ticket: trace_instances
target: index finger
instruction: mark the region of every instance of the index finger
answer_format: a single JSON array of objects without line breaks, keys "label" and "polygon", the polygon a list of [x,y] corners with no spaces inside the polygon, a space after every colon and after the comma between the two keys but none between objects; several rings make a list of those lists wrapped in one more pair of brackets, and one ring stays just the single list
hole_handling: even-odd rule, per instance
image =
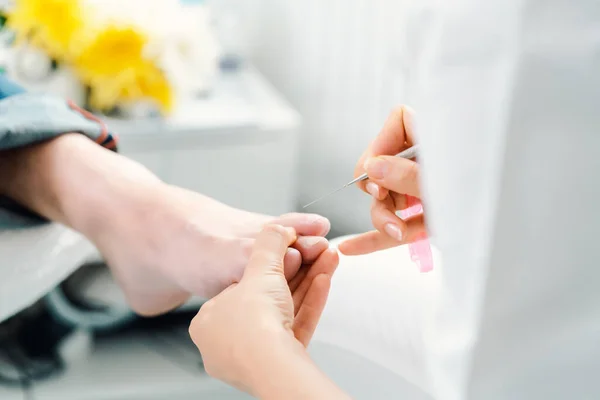
[{"label": "index finger", "polygon": [[284,258],[290,245],[296,241],[296,234],[294,228],[286,228],[279,225],[266,225],[259,234],[253,248],[249,263],[244,273],[244,278],[251,275],[259,275],[267,273],[275,272],[283,274]]},{"label": "index finger", "polygon": [[[363,165],[365,161],[369,158],[382,155],[395,155],[405,149],[413,145],[414,141],[414,111],[409,107],[404,105],[393,110],[380,132],[360,158],[355,168],[354,176],[357,177],[361,175],[365,172]],[[357,185],[364,191],[366,191],[366,182],[361,182]],[[381,197],[386,197],[384,192]]]}]

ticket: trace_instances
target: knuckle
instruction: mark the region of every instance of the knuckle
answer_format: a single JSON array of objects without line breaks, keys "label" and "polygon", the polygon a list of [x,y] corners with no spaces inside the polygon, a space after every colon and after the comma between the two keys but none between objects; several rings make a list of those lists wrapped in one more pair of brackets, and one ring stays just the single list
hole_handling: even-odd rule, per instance
[{"label": "knuckle", "polygon": [[213,311],[216,305],[216,299],[211,299],[202,304],[199,311],[194,318],[192,322],[199,326],[205,325],[212,317]]},{"label": "knuckle", "polygon": [[193,318],[188,329],[189,334],[196,346],[200,347],[202,340],[201,340],[207,320],[206,314],[201,311]]},{"label": "knuckle", "polygon": [[246,264],[247,262],[250,258],[251,257],[256,240],[254,239],[243,239],[239,245],[240,249],[240,259],[237,265],[242,264]]},{"label": "knuckle", "polygon": [[207,360],[202,360],[204,361],[204,365],[203,365],[205,373],[212,378],[217,378],[215,369],[213,366],[212,362],[207,362]]},{"label": "knuckle", "polygon": [[[254,252],[253,260],[255,263],[259,263],[261,267],[270,266],[279,266],[282,264],[283,260],[271,251],[260,249]],[[258,264],[252,264],[256,266]]]},{"label": "knuckle", "polygon": [[197,340],[198,333],[199,327],[198,325],[199,323],[197,319],[199,317],[197,316],[192,319],[192,320],[188,329],[188,331],[189,335],[196,344]]},{"label": "knuckle", "polygon": [[194,340],[194,341],[198,340],[204,335],[205,331],[209,330],[212,323],[214,319],[215,313],[219,313],[215,309],[216,305],[216,301],[213,297],[213,299],[207,301],[202,304],[199,311],[194,317],[190,323],[188,331],[190,335]]},{"label": "knuckle", "polygon": [[263,249],[257,249],[254,254],[254,258],[261,261],[269,260],[273,257],[271,252]]},{"label": "knuckle", "polygon": [[406,171],[406,178],[412,181],[416,181],[418,179],[419,175],[419,168],[417,163],[412,161],[408,163],[407,162]]},{"label": "knuckle", "polygon": [[215,307],[216,301],[214,298],[209,300],[208,300],[202,304],[199,314],[203,313],[204,314],[209,313]]},{"label": "knuckle", "polygon": [[283,236],[285,233],[285,229],[283,226],[276,224],[266,224],[263,228],[262,232],[265,234],[270,235],[274,235]]},{"label": "knuckle", "polygon": [[419,170],[418,165],[414,162],[401,159],[396,165],[394,177],[390,176],[396,183],[412,182],[418,180]]},{"label": "knuckle", "polygon": [[273,239],[273,244],[277,240],[289,241],[292,237],[296,236],[296,232],[295,228],[285,226],[277,224],[267,224],[263,229],[263,235],[272,239]]}]

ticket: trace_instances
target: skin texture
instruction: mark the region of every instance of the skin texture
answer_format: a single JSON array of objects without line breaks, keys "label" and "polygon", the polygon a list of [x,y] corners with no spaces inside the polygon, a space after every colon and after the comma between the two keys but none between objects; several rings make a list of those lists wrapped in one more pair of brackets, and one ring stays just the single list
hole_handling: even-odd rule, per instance
[{"label": "skin texture", "polygon": [[349,398],[338,388],[313,364],[305,350],[311,339],[326,302],[332,276],[338,264],[338,254],[333,250],[326,250],[310,265],[304,266],[300,273],[288,284],[284,273],[284,256],[297,251],[290,247],[297,239],[295,230],[271,224],[263,230],[256,241],[250,261],[239,284],[233,285],[204,305],[191,324],[189,333],[202,354],[206,370],[212,376],[262,399],[307,399],[311,398],[344,399]]},{"label": "skin texture", "polygon": [[329,221],[316,215],[294,214],[277,217],[255,214],[232,208],[200,194],[165,184],[141,165],[101,147],[79,134],[66,134],[48,142],[20,149],[0,152],[0,195],[8,196],[49,219],[66,225],[80,232],[93,242],[104,257],[134,310],[143,315],[156,315],[169,311],[186,301],[192,294],[207,298],[212,297],[241,279],[258,233],[266,223],[275,223],[295,228],[299,236],[294,246],[298,251],[288,254],[285,260],[285,277],[290,280],[296,275],[302,263],[311,263],[329,246],[324,237],[329,229]]},{"label": "skin texture", "polygon": [[362,234],[343,243],[339,246],[339,250],[346,255],[357,255],[366,254],[411,242],[426,231],[423,214],[403,220],[397,216],[396,212],[407,208],[406,194],[420,199],[419,178],[419,166],[415,161],[394,157],[394,155],[414,145],[414,111],[405,105],[393,110],[380,133],[361,156],[355,168],[355,177],[359,176],[366,172],[370,178],[366,181],[358,184],[361,189],[373,197],[371,209],[371,220],[376,230]]}]

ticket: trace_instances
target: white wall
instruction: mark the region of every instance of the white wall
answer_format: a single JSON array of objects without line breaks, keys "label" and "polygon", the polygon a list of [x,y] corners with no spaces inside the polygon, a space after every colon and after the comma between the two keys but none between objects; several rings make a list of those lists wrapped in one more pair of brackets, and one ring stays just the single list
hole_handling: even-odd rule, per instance
[{"label": "white wall", "polygon": [[[250,53],[257,65],[300,111],[305,119],[302,148],[301,202],[304,204],[351,179],[356,161],[373,136],[377,134],[390,110],[396,105],[407,101],[405,88],[406,72],[406,53],[402,34],[407,0],[236,0],[243,3],[243,14],[252,18],[250,41],[252,45]],[[332,218],[336,231],[353,232],[370,228],[368,197],[355,189],[349,189],[309,209]]]}]

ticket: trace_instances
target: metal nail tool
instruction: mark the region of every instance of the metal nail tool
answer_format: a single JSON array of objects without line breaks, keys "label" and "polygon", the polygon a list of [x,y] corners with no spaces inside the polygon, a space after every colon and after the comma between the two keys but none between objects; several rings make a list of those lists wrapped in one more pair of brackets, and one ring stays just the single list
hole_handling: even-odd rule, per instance
[{"label": "metal nail tool", "polygon": [[[366,173],[362,175],[345,184],[345,185],[317,199],[311,202],[303,207],[304,209],[332,195],[344,189],[357,183],[368,179],[368,175]],[[418,152],[419,146],[415,145],[397,154],[396,156],[401,158],[410,159],[416,158]]]}]

